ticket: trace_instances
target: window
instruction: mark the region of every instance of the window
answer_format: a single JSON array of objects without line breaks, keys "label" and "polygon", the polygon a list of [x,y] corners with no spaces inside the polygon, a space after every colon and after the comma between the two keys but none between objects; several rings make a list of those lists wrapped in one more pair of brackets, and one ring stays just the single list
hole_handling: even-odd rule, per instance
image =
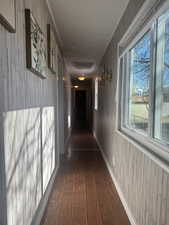
[{"label": "window", "polygon": [[151,36],[149,31],[130,51],[130,86],[129,107],[129,126],[133,127],[133,128],[141,130],[147,133],[149,124],[148,125],[149,117],[149,93],[150,75],[151,71],[150,66],[150,44]]},{"label": "window", "polygon": [[156,85],[156,105],[155,110],[156,108],[155,123],[155,138],[162,140],[169,143],[169,12],[167,12],[167,13],[163,15],[158,19],[158,23],[157,42],[158,43],[157,48],[157,60],[158,64],[157,64]]},{"label": "window", "polygon": [[96,78],[95,81],[95,108],[94,106],[95,110],[98,110],[98,78]]},{"label": "window", "polygon": [[121,81],[121,93],[120,108],[121,110],[120,129],[131,135],[136,136],[137,140],[141,136],[156,143],[159,142],[168,146],[169,142],[169,11],[168,11],[153,21],[151,24],[147,25],[147,28],[141,37],[135,39],[135,41],[124,51],[120,57],[120,73],[122,78]]}]

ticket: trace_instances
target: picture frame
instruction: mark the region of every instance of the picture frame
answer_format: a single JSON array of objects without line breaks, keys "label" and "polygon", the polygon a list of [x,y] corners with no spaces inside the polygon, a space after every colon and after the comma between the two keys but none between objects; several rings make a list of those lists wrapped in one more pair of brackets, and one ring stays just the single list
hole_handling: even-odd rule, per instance
[{"label": "picture frame", "polygon": [[0,23],[11,33],[15,33],[16,31],[16,1],[14,0],[7,0],[3,1],[0,1]]},{"label": "picture frame", "polygon": [[25,9],[25,18],[26,38],[26,64],[28,69],[35,74],[41,78],[44,79],[47,77],[47,42],[46,38],[37,22],[30,9]]},{"label": "picture frame", "polygon": [[56,43],[54,31],[49,23],[48,25],[47,23],[47,40],[48,56],[48,68],[53,72],[51,73],[56,74],[56,64],[57,56]]}]

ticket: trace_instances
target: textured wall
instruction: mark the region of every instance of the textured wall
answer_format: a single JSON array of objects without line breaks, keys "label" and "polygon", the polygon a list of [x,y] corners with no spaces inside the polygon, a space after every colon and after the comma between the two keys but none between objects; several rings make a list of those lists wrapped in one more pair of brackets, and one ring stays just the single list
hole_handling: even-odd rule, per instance
[{"label": "textured wall", "polygon": [[[42,178],[41,169],[42,165],[40,154],[43,149],[44,162],[43,160],[44,172],[44,190],[47,185],[54,167],[54,153],[56,140],[58,136],[55,137],[54,125],[57,129],[58,124],[54,122],[54,116],[58,119],[57,99],[58,101],[58,79],[53,79],[50,70],[48,70],[48,79],[42,80],[34,74],[26,69],[25,29],[25,8],[30,8],[45,35],[47,35],[47,23],[53,24],[49,14],[45,0],[16,0],[16,33],[12,34],[6,31],[4,27],[0,25],[0,178],[0,225],[7,225],[6,217],[8,213],[8,225],[30,225],[42,195]],[[43,131],[41,134],[41,126],[43,126]],[[42,115],[39,111],[43,108]]]},{"label": "textured wall", "polygon": [[[16,23],[17,21],[16,30],[16,34],[9,34],[0,24],[0,76],[4,83],[4,93],[5,97],[3,98],[5,102],[4,107],[0,109],[4,111],[26,108],[35,106],[53,105],[56,103],[55,99],[56,93],[56,80],[49,79],[43,80],[38,77],[26,69],[26,63],[25,34],[25,14],[24,12],[25,8],[30,8],[35,16],[44,34],[46,34],[46,27],[47,23],[51,23],[50,17],[44,0],[29,1],[23,0],[18,0],[16,3]],[[50,72],[48,69],[48,76],[50,76]]]},{"label": "textured wall", "polygon": [[144,1],[145,0],[131,0],[125,13],[116,31],[103,59],[103,63],[105,63],[111,68],[113,68],[113,78],[111,82],[107,81],[106,82],[105,86],[99,84],[99,110],[93,115],[95,116],[94,123],[94,132],[108,160],[114,175],[121,189],[125,199],[135,221],[136,225],[169,225],[169,174],[166,172],[149,157],[138,149],[137,147],[115,131],[116,117],[116,111],[117,107],[116,103],[117,65],[117,45],[120,40],[140,8]]}]

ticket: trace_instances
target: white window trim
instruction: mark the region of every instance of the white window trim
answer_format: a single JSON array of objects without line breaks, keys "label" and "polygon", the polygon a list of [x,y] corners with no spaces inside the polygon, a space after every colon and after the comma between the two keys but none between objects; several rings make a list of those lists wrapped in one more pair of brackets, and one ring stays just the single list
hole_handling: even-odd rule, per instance
[{"label": "white window trim", "polygon": [[[118,71],[117,72],[118,75],[117,80],[117,84],[116,101],[117,105],[116,116],[117,120],[116,125],[116,132],[131,143],[135,145],[136,147],[147,155],[157,163],[163,168],[169,172],[169,166],[167,165],[169,161],[169,144],[167,144],[163,141],[152,138],[149,136],[144,135],[144,133],[137,131],[134,129],[129,128],[125,127],[122,125],[121,110],[121,95],[120,90],[121,92],[121,86],[123,82],[122,79],[123,76],[121,75],[120,68],[121,59],[135,44],[139,39],[141,39],[148,30],[152,29],[152,26],[157,18],[168,9],[169,9],[169,0],[167,0],[160,8],[151,18],[138,34],[130,43],[125,49],[121,55],[120,54],[120,49],[122,48],[123,44],[124,37],[128,36],[125,34],[121,41],[119,42],[117,52]],[[148,2],[147,0],[146,2],[140,10],[142,14]],[[128,29],[131,30],[131,27]],[[128,30],[126,33],[128,34]],[[138,16],[137,19],[138,21]]]}]

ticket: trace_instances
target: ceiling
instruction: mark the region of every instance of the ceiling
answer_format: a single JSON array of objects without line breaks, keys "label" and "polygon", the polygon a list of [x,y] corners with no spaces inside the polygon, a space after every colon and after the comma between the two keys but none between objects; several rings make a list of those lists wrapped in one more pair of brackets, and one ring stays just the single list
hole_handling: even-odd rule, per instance
[{"label": "ceiling", "polygon": [[48,0],[51,8],[60,37],[62,44],[62,48],[64,55],[66,59],[67,68],[71,74],[92,74],[97,70],[97,66],[101,59],[103,55],[122,16],[128,4],[129,0]]}]

